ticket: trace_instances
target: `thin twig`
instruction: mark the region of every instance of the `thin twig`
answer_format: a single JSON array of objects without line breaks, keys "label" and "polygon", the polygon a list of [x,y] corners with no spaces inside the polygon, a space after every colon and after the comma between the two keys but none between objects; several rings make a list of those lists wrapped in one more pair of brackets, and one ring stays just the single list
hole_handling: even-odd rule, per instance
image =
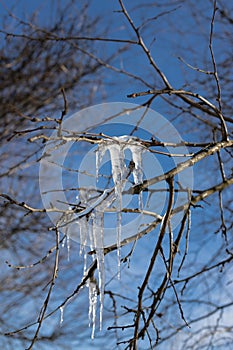
[{"label": "thin twig", "polygon": [[211,23],[209,46],[212,62],[214,70],[214,75],[217,87],[218,94],[217,95],[217,99],[219,108],[219,112],[218,115],[220,119],[221,123],[222,135],[222,141],[226,141],[229,139],[228,136],[228,132],[226,124],[224,118],[222,114],[222,108],[221,93],[221,89],[217,68],[217,66],[213,49],[213,37],[214,25],[215,17],[217,10],[217,2],[218,1],[214,0],[214,6],[212,18]]},{"label": "thin twig", "polygon": [[[17,269],[18,270],[26,269],[35,267],[37,265],[45,262],[45,261],[57,248],[57,243],[56,245],[49,249],[46,255],[45,255],[39,260],[31,264],[27,265],[14,265],[9,262],[10,261],[5,261],[8,266],[8,267]],[[65,234],[59,242],[59,247],[62,244],[66,237]]]},{"label": "thin twig", "polygon": [[172,89],[172,87],[169,82],[167,78],[164,73],[160,70],[158,66],[155,62],[150,52],[150,51],[145,44],[143,40],[141,34],[140,36],[139,28],[136,28],[132,19],[126,9],[122,0],[118,0],[119,2],[123,13],[129,23],[131,27],[135,33],[138,40],[137,44],[140,46],[146,55],[151,65],[155,70],[161,78],[167,89]]},{"label": "thin twig", "polygon": [[64,118],[68,111],[68,104],[64,88],[62,86],[61,90],[63,98],[64,103],[64,107],[61,113],[61,116],[59,120],[58,119],[59,126],[57,134],[59,138],[61,135],[62,127],[62,123]]},{"label": "thin twig", "polygon": [[58,277],[59,254],[59,240],[60,242],[59,233],[57,229],[56,232],[56,252],[53,270],[52,279],[50,283],[50,285],[46,298],[42,307],[39,314],[38,321],[37,320],[38,325],[35,333],[30,345],[26,350],[31,350],[37,340],[43,321],[45,317],[46,310],[47,310],[52,291],[54,287],[56,278]]}]

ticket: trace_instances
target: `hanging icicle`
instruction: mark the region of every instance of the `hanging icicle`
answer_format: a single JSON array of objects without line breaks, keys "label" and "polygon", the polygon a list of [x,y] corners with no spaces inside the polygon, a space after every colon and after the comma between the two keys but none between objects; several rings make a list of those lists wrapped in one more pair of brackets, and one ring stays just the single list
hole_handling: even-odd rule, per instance
[{"label": "hanging icicle", "polygon": [[103,212],[99,212],[94,215],[93,224],[93,236],[96,254],[97,262],[98,278],[99,282],[98,284],[100,296],[99,298],[100,302],[100,331],[102,328],[102,318],[103,310],[104,296],[105,278],[104,257],[104,214]]},{"label": "hanging icicle", "polygon": [[83,254],[84,263],[83,266],[83,274],[85,274],[87,265],[87,250],[86,245],[87,247],[88,233],[88,222],[86,217],[85,216],[81,218],[80,218],[77,222],[79,226],[80,242],[80,255]]},{"label": "hanging icicle", "polygon": [[[129,149],[130,149],[132,155],[132,159],[134,163],[134,167],[133,172],[134,181],[135,185],[139,184],[143,182],[143,178],[142,161],[142,154],[144,151],[144,147],[143,147],[139,144],[140,145],[133,143],[129,145]],[[142,192],[140,192],[138,202],[139,200],[139,209],[142,210],[143,208],[143,203]]]},{"label": "hanging icicle", "polygon": [[62,305],[60,308],[60,326],[62,326],[64,318],[64,308]]},{"label": "hanging icicle", "polygon": [[92,331],[91,338],[94,339],[95,330],[96,320],[96,316],[97,298],[97,287],[95,281],[93,281],[89,279],[88,285],[89,289],[89,328],[92,324]]},{"label": "hanging icicle", "polygon": [[122,217],[122,199],[123,185],[123,181],[126,176],[126,168],[124,160],[124,147],[122,143],[114,140],[108,147],[110,155],[111,164],[112,170],[112,176],[114,184],[116,197],[115,205],[117,210],[117,235],[116,239],[117,245],[117,250],[118,272],[118,278],[120,278],[120,261],[121,257],[120,250],[121,237]]}]

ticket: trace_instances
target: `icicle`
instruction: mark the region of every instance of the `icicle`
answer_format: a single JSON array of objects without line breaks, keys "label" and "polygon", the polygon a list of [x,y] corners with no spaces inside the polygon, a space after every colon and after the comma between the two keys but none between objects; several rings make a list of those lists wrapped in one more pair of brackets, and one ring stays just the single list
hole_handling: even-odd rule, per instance
[{"label": "icicle", "polygon": [[104,296],[105,278],[104,257],[104,213],[100,211],[95,211],[95,215],[93,221],[93,230],[94,244],[96,253],[97,263],[99,285],[100,299],[100,331],[102,328],[102,318],[103,312]]},{"label": "icicle", "polygon": [[62,248],[64,248],[66,243],[66,238],[68,237],[65,236],[62,242]]},{"label": "icicle", "polygon": [[85,250],[83,258],[83,275],[85,275],[87,267],[87,256],[86,247],[84,248]]},{"label": "icicle", "polygon": [[66,233],[67,239],[66,237],[67,251],[67,259],[69,263],[70,260],[70,236],[68,232]]},{"label": "icicle", "polygon": [[122,214],[121,210],[120,210],[117,215],[117,257],[118,273],[118,279],[120,279],[120,272],[121,256],[121,249],[120,251],[121,245],[121,237],[122,221]]},{"label": "icicle", "polygon": [[102,141],[98,146],[98,148],[96,152],[96,177],[97,181],[98,181],[100,166],[101,166],[101,162],[105,154],[108,149],[109,141],[103,140]]},{"label": "icicle", "polygon": [[[93,250],[94,248],[94,242],[93,227],[93,223],[94,217],[93,213],[92,213],[89,220],[89,224],[88,228],[89,238],[90,249]],[[93,258],[93,255],[92,256]]]},{"label": "icicle", "polygon": [[87,244],[88,226],[88,222],[85,216],[80,218],[79,219],[77,222],[79,226],[80,232],[80,255],[81,255],[84,248]]},{"label": "icicle", "polygon": [[80,218],[80,219],[76,221],[78,226],[79,226],[79,230],[80,246],[79,253],[80,257],[82,255],[83,247],[83,243],[84,239],[83,235],[82,224],[81,222],[82,218]]},{"label": "icicle", "polygon": [[[134,167],[133,173],[134,181],[136,185],[142,183],[143,181],[142,161],[142,154],[144,150],[144,148],[140,145],[134,144],[130,145],[129,143],[129,148],[131,152],[133,161],[135,166]],[[140,192],[139,195],[139,209],[142,210],[143,208],[143,199],[142,192]]]},{"label": "icicle", "polygon": [[88,233],[88,222],[85,216],[80,218],[77,221],[78,226],[79,224],[80,240],[80,249],[79,254],[82,255],[83,253],[83,262],[84,260],[83,267],[83,273],[85,276],[87,264],[87,254],[86,249]]},{"label": "icicle", "polygon": [[98,147],[96,153],[96,182],[98,182],[99,173],[100,167],[100,161],[101,163],[100,156],[100,147]]},{"label": "icicle", "polygon": [[103,248],[97,248],[96,250],[98,269],[99,286],[100,296],[100,330],[102,330],[103,308],[104,304],[104,295],[105,281],[105,277],[104,258],[104,252]]},{"label": "icicle", "polygon": [[97,298],[97,287],[95,281],[93,281],[89,280],[89,285],[88,283],[89,291],[89,327],[90,327],[92,323],[92,331],[91,338],[94,339],[95,330],[96,320],[96,316]]},{"label": "icicle", "polygon": [[122,194],[122,186],[123,174],[125,169],[124,156],[124,152],[121,144],[113,143],[109,148],[111,162],[112,170],[112,176],[114,183],[115,187],[116,195],[119,200],[121,200]]},{"label": "icicle", "polygon": [[64,318],[64,308],[62,305],[60,308],[60,326],[62,326]]},{"label": "icicle", "polygon": [[109,148],[111,162],[112,170],[112,175],[115,187],[116,198],[117,210],[118,210],[117,217],[117,239],[116,237],[117,245],[117,250],[118,270],[118,278],[120,278],[120,258],[121,260],[120,253],[121,234],[122,218],[122,201],[123,181],[124,177],[126,168],[124,160],[124,148],[121,143],[115,143],[117,144],[112,144]]}]

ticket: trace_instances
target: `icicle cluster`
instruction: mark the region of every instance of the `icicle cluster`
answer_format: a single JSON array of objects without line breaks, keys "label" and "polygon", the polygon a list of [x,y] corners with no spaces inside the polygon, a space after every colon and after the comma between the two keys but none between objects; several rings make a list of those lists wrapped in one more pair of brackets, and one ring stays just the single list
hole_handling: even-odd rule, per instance
[{"label": "icicle cluster", "polygon": [[[79,199],[87,208],[77,215],[77,220],[80,230],[80,253],[84,252],[84,273],[86,269],[86,253],[85,248],[89,238],[91,250],[95,250],[96,254],[98,274],[98,284],[100,304],[100,330],[102,327],[102,319],[104,300],[105,272],[104,261],[104,212],[114,203],[117,213],[117,228],[116,237],[118,264],[118,278],[120,275],[120,252],[122,221],[122,193],[131,171],[132,171],[135,185],[141,183],[143,179],[142,162],[142,155],[144,148],[135,138],[127,136],[115,137],[109,139],[103,139],[98,146],[96,154],[96,174],[97,182],[100,175],[101,161],[108,150],[110,158],[114,188],[104,190],[102,194],[95,200],[89,200],[86,191],[80,191]],[[88,284],[89,292],[89,324],[92,324],[92,338],[94,338],[96,319],[97,295],[97,285],[90,280]],[[127,168],[125,162],[125,152],[128,148],[131,152],[133,164],[132,169]],[[143,203],[141,194],[139,194],[139,208],[142,209]]]},{"label": "icicle cluster", "polygon": [[[109,152],[112,170],[112,177],[114,184],[114,188],[115,198],[114,203],[117,210],[117,231],[116,242],[117,246],[118,266],[118,276],[119,278],[120,266],[120,252],[122,220],[122,194],[130,170],[126,167],[125,160],[125,152],[128,148],[132,155],[132,160],[134,164],[132,171],[135,185],[141,183],[143,179],[142,162],[142,155],[144,148],[135,138],[127,136],[114,137],[110,139],[105,139],[99,144],[98,149],[96,153],[96,176],[98,181],[99,171],[101,166],[101,162],[104,156],[107,151]],[[139,208],[142,209],[143,204],[142,199],[142,195],[140,192],[139,197]]]}]

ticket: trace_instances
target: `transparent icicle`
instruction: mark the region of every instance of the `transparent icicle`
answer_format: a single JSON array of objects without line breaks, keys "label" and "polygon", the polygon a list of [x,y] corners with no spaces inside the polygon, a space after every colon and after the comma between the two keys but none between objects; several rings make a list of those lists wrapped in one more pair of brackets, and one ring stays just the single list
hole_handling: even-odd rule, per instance
[{"label": "transparent icicle", "polygon": [[66,233],[67,239],[66,238],[67,250],[67,259],[69,263],[70,260],[70,236],[68,232]]},{"label": "transparent icicle", "polygon": [[83,275],[87,274],[86,273],[87,267],[87,257],[86,246],[84,249],[83,262],[84,260],[83,267]]},{"label": "transparent icicle", "polygon": [[120,274],[121,256],[121,239],[122,221],[122,213],[120,209],[117,215],[117,256],[118,274],[118,279],[120,279]]},{"label": "transparent icicle", "polygon": [[95,281],[93,281],[89,280],[89,285],[88,283],[89,291],[89,327],[90,327],[92,323],[92,331],[91,338],[94,339],[95,332],[96,318],[97,297],[97,287]]},{"label": "transparent icicle", "polygon": [[87,244],[88,228],[88,222],[85,216],[80,218],[79,219],[77,222],[79,226],[80,234],[80,255],[81,255],[84,248]]},{"label": "transparent icicle", "polygon": [[120,251],[121,236],[122,218],[122,199],[123,183],[123,179],[125,172],[125,168],[126,168],[124,160],[124,148],[122,144],[120,143],[113,143],[109,148],[111,162],[112,170],[112,177],[114,182],[115,188],[116,197],[117,211],[118,209],[117,218],[117,249],[118,271],[118,278],[120,278],[120,262],[121,258]]},{"label": "transparent icicle", "polygon": [[[142,160],[142,154],[144,150],[144,149],[141,145],[133,144],[129,144],[129,148],[131,152],[132,156],[132,161],[133,159],[134,165],[133,176],[135,185],[139,184],[143,182]],[[139,201],[139,209],[142,210],[143,208],[143,201],[142,192],[140,192],[139,195],[138,199]]]},{"label": "transparent icicle", "polygon": [[64,238],[62,245],[62,247],[63,249],[66,243],[67,251],[67,261],[70,261],[70,240],[69,231],[69,227],[67,227],[65,231],[65,240]]},{"label": "transparent icicle", "polygon": [[81,217],[78,221],[77,219],[77,223],[79,227],[79,231],[80,243],[80,248],[79,253],[81,256],[83,251],[84,245],[83,243],[84,241],[82,226],[82,222],[81,224],[82,219]]},{"label": "transparent icicle", "polygon": [[96,152],[96,177],[97,181],[98,181],[100,166],[101,166],[101,162],[105,154],[108,149],[108,146],[109,142],[104,140],[99,144],[97,151]]},{"label": "transparent icicle", "polygon": [[122,186],[123,174],[125,166],[124,159],[124,152],[121,144],[116,143],[112,143],[108,148],[110,153],[110,157],[112,169],[112,177],[114,182],[116,194],[117,198],[120,199],[122,195]]},{"label": "transparent icicle", "polygon": [[94,245],[93,230],[93,223],[94,217],[93,213],[92,213],[89,220],[88,230],[89,236],[89,241],[90,249],[92,250],[94,249]]},{"label": "transparent icicle", "polygon": [[79,219],[77,222],[79,226],[80,232],[80,255],[83,254],[84,263],[83,266],[83,273],[85,276],[87,264],[87,254],[86,247],[88,243],[87,241],[88,237],[88,222],[85,216],[80,218]]},{"label": "transparent icicle", "polygon": [[62,326],[64,319],[64,308],[62,305],[60,308],[60,326]]},{"label": "transparent icicle", "polygon": [[64,248],[66,243],[66,238],[68,237],[65,236],[62,242],[62,248]]},{"label": "transparent icicle", "polygon": [[96,211],[95,214],[93,221],[93,235],[96,254],[97,261],[98,279],[99,289],[100,297],[99,295],[100,305],[100,331],[102,328],[102,320],[103,312],[104,298],[105,276],[104,255],[104,213],[100,211]]}]

